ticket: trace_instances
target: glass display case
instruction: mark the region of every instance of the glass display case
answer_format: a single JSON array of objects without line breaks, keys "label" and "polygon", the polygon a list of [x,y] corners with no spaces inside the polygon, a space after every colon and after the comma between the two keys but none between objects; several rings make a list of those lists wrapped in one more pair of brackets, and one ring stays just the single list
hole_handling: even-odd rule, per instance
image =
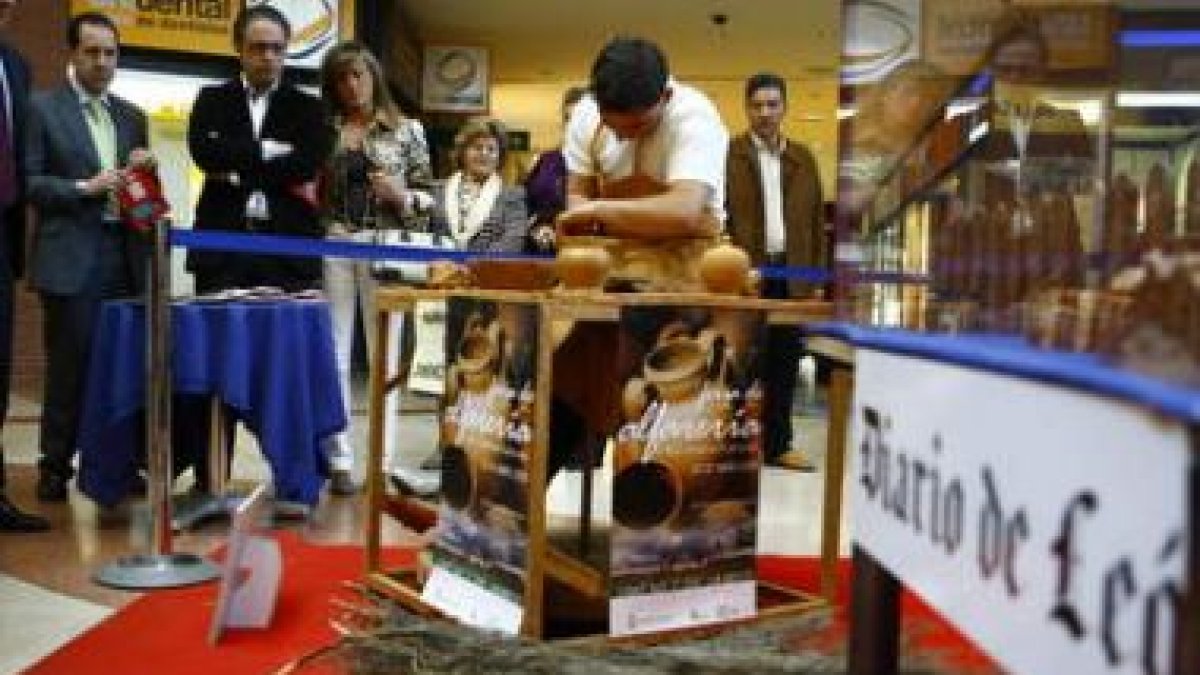
[{"label": "glass display case", "polygon": [[870,325],[937,331],[980,331],[1022,334],[1041,346],[1115,354],[1131,362],[1150,360],[1172,363],[1152,370],[1191,382],[1200,381],[1195,365],[1200,359],[1200,319],[1193,308],[1200,300],[1200,44],[1200,13],[1180,10],[1169,14],[1138,12],[1110,3],[997,6],[971,14],[954,3],[926,2],[921,5],[921,48],[867,82],[847,88],[839,182],[839,252],[853,251],[838,266],[843,316]]}]

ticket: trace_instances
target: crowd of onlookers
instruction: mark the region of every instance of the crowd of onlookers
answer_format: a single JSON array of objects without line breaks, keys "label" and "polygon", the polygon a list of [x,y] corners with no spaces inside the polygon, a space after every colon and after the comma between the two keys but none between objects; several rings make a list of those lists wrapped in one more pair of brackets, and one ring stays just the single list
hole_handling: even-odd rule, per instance
[{"label": "crowd of onlookers", "polygon": [[[815,265],[824,263],[821,186],[808,148],[784,138],[779,128],[786,110],[786,83],[778,76],[762,72],[746,82],[746,109],[751,129],[731,141],[714,107],[702,93],[669,77],[665,58],[655,44],[635,38],[617,38],[600,55],[588,86],[569,89],[561,102],[567,147],[542,153],[519,186],[501,177],[509,139],[501,122],[482,117],[465,120],[453,141],[453,173],[435,181],[423,126],[396,106],[377,58],[360,42],[339,43],[327,53],[320,74],[320,97],[306,93],[282,78],[291,29],[284,14],[266,4],[247,7],[235,20],[232,39],[241,67],[236,77],[200,90],[189,117],[187,147],[204,178],[193,220],[196,231],[267,233],[368,243],[413,243],[486,252],[553,251],[559,222],[611,223],[610,234],[652,223],[666,231],[695,212],[719,217],[732,237],[750,251],[756,263]],[[43,305],[46,360],[37,498],[48,503],[67,499],[94,319],[103,301],[142,292],[148,248],[144,234],[126,226],[118,197],[133,171],[154,170],[145,111],[110,91],[120,52],[119,27],[102,12],[74,15],[68,27],[69,68],[60,86],[31,94],[28,67],[16,51],[0,43],[3,114],[0,119],[0,202],[7,234],[22,231],[25,212],[36,214],[28,276]],[[290,291],[322,289],[329,300],[343,400],[349,401],[351,352],[360,312],[369,341],[376,333],[369,309],[382,269],[368,261],[191,250],[186,260],[199,294],[263,285]],[[662,194],[631,199],[616,209],[576,178],[594,171],[645,172],[671,186]],[[20,243],[5,240],[0,257],[0,393],[7,394],[11,355],[13,279],[20,275]],[[354,495],[353,449],[344,434],[328,440],[332,493]],[[774,343],[790,367],[776,369],[782,378],[767,396],[789,409],[798,346],[790,333]],[[45,519],[18,510],[4,496],[0,480],[0,531],[37,531],[49,527]],[[790,428],[767,442],[768,461],[789,454]],[[0,0],[0,26],[14,12],[15,0]],[[205,488],[204,461],[195,466],[198,487]],[[770,296],[787,296],[785,284],[764,289]],[[584,102],[584,115],[571,115]]]}]

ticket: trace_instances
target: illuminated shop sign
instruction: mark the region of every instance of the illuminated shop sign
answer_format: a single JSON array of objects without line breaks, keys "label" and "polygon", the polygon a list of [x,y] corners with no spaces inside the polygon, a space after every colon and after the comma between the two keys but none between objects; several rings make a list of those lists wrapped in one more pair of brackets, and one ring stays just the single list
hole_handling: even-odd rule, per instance
[{"label": "illuminated shop sign", "polygon": [[[217,55],[233,55],[231,36],[234,18],[247,0],[72,0],[71,12],[98,11],[111,17],[118,25],[124,46]],[[288,19],[294,29],[288,56],[290,66],[318,68],[325,52],[343,35],[348,35],[353,16],[353,0],[248,0],[248,4],[267,4],[279,9]]]}]

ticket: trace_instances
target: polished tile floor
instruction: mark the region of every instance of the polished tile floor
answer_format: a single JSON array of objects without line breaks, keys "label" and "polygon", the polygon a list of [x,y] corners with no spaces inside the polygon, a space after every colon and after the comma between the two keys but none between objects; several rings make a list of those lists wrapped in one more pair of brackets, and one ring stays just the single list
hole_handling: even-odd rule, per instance
[{"label": "polished tile floor", "polygon": [[[137,595],[96,585],[90,577],[100,566],[127,554],[149,551],[149,515],[144,503],[129,502],[111,510],[102,510],[74,489],[65,504],[39,504],[34,497],[38,405],[19,398],[13,401],[13,415],[3,433],[9,466],[9,495],[20,506],[43,514],[54,523],[51,533],[0,536],[0,673],[16,672]],[[810,474],[769,468],[762,473],[759,545],[761,552],[813,556],[819,551],[823,479],[825,424],[818,408],[811,414],[797,415],[798,443],[811,450],[819,470]],[[279,527],[296,530],[312,541],[358,545],[364,540],[365,504],[363,497],[338,498],[325,495],[309,520],[277,523]],[[427,454],[435,436],[435,424],[427,402],[407,405],[400,427],[400,462],[416,466]],[[250,489],[256,481],[269,476],[251,437],[239,432],[233,472],[236,488]],[[551,520],[578,512],[579,472],[563,472],[552,484],[546,499]],[[222,541],[228,526],[215,521],[173,538],[173,550],[203,554]],[[608,519],[611,470],[607,465],[595,473],[594,514],[599,521]],[[358,472],[362,471],[366,426],[360,386],[356,397],[360,402],[353,419],[353,433],[359,453]],[[394,545],[413,544],[415,536],[392,523],[384,525],[384,542]],[[191,481],[184,475],[175,488],[185,492]],[[844,552],[846,535],[844,526],[841,545]]]}]

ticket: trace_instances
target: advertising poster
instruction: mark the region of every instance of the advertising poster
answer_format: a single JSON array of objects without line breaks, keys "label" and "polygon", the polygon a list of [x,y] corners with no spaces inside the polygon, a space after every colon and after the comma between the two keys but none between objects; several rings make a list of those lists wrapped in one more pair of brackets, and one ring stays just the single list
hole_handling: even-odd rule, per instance
[{"label": "advertising poster", "polygon": [[620,318],[621,423],[615,439],[612,513],[610,630],[615,636],[674,629],[752,616],[755,612],[755,544],[762,429],[762,360],[764,321],[760,311],[643,306],[624,308]]},{"label": "advertising poster", "polygon": [[71,0],[72,15],[88,11],[105,13],[117,24],[123,46],[219,55],[233,54],[231,39],[233,21],[243,4],[242,0],[196,0],[192,2],[157,0]]},{"label": "advertising poster", "polygon": [[[439,521],[432,548],[435,584],[425,590],[426,599],[450,614],[484,627],[515,633],[519,628],[520,608],[526,585],[528,538],[528,489],[527,460],[534,441],[536,359],[538,334],[537,306],[453,297],[446,305],[446,380],[441,413],[442,493]],[[459,602],[470,596],[471,603]]]},{"label": "advertising poster", "polygon": [[231,38],[234,19],[244,5],[269,4],[282,12],[292,26],[292,38],[288,48],[288,66],[317,69],[325,52],[334,44],[350,25],[346,18],[353,18],[354,0],[72,0],[71,8],[74,15],[88,10],[103,12],[117,23],[124,46],[216,55],[234,55]]}]

